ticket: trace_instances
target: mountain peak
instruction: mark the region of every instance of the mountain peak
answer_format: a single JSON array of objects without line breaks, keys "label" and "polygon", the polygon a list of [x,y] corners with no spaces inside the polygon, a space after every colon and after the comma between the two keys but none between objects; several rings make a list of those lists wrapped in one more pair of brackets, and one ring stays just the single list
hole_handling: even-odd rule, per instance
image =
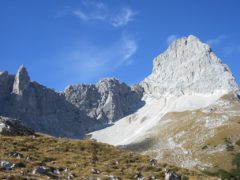
[{"label": "mountain peak", "polygon": [[24,71],[27,72],[26,68],[23,64],[18,68],[18,72]]},{"label": "mountain peak", "polygon": [[196,52],[202,53],[203,52],[211,53],[212,51],[209,45],[205,43],[203,43],[200,39],[193,35],[188,35],[190,36],[180,38],[176,40],[170,45],[168,49],[169,51],[172,50],[177,51],[175,50],[180,50],[180,53],[183,50],[197,53]]},{"label": "mountain peak", "polygon": [[220,60],[211,50],[210,46],[200,41],[196,36],[190,35],[190,36],[181,38],[173,42],[166,51],[155,58],[153,62],[153,69],[152,74],[148,76],[145,80],[140,83],[148,95],[153,96],[159,97],[166,96],[178,96],[186,94],[201,94],[205,95],[219,93],[225,93],[238,90],[238,86],[230,70],[227,65],[222,64]]},{"label": "mountain peak", "polygon": [[172,44],[177,43],[184,43],[186,46],[188,42],[193,43],[202,43],[199,38],[193,35],[189,35],[189,36],[179,38],[172,43]]},{"label": "mountain peak", "polygon": [[28,86],[30,82],[30,78],[26,69],[22,64],[18,70],[17,74],[16,74],[13,86],[13,93],[20,95],[22,95],[24,90],[27,89]]}]

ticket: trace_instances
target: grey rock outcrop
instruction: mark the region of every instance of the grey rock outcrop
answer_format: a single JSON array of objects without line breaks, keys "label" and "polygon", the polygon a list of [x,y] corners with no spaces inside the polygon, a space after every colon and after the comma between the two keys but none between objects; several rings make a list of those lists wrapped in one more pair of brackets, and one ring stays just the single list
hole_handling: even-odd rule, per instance
[{"label": "grey rock outcrop", "polygon": [[170,46],[166,51],[155,58],[153,63],[153,67],[152,74],[148,76],[145,80],[140,83],[144,89],[146,94],[156,97],[167,96],[180,96],[186,94],[211,94],[220,92],[227,93],[231,91],[238,91],[238,86],[231,72],[227,65],[222,64],[221,62],[212,51],[210,47],[206,44],[201,42],[199,39],[194,36],[190,35],[190,36],[178,39],[173,43]]},{"label": "grey rock outcrop", "polygon": [[12,92],[18,95],[23,95],[23,94],[28,88],[30,84],[30,78],[26,69],[23,65],[19,68],[19,69],[15,77],[15,78],[13,86],[13,90]]},{"label": "grey rock outcrop", "polygon": [[119,82],[116,78],[106,78],[101,80],[95,85],[87,85],[83,84],[71,86],[65,89],[64,94],[66,97],[66,99],[81,110],[87,112],[88,116],[105,123],[110,123],[115,121],[123,117],[132,112],[142,105],[143,102],[141,101],[142,95],[141,87],[137,87],[131,88],[124,83]]},{"label": "grey rock outcrop", "polygon": [[13,136],[18,135],[34,135],[34,131],[31,129],[23,125],[20,121],[13,119],[12,119],[5,117],[1,117],[0,115],[0,134],[3,135]]},{"label": "grey rock outcrop", "polygon": [[37,131],[57,136],[61,136],[75,138],[80,138],[84,137],[86,133],[92,130],[104,127],[107,124],[117,120],[134,111],[138,107],[140,106],[142,94],[141,87],[136,87],[132,89],[125,84],[113,78],[107,78],[98,82],[96,85],[81,85],[69,86],[64,93],[58,93],[35,82],[31,81],[27,71],[25,67],[21,66],[15,76],[10,75],[6,72],[0,73],[0,116],[4,116],[21,120],[25,124],[29,127]]},{"label": "grey rock outcrop", "polygon": [[83,112],[67,101],[63,95],[41,85],[35,82],[30,81],[30,79],[26,70],[22,65],[15,76],[9,75],[5,72],[0,74],[0,82],[2,86],[0,86],[0,115],[3,116],[19,119],[20,120],[29,127],[34,129],[34,130],[49,134],[56,136],[63,136],[76,138],[83,137],[85,133],[89,131],[89,129],[95,125],[96,123]]}]

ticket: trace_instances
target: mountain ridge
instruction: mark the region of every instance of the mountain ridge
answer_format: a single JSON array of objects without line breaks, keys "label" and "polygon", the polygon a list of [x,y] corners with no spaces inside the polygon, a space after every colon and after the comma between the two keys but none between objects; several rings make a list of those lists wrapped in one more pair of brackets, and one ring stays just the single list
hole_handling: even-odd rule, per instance
[{"label": "mountain ridge", "polygon": [[[21,66],[16,75],[10,75],[6,72],[0,72],[0,115],[21,120],[26,125],[40,132],[56,136],[61,136],[73,138],[84,138],[86,135],[98,141],[124,147],[133,147],[130,145],[139,144],[153,138],[158,138],[154,146],[149,146],[147,150],[141,153],[146,153],[160,159],[169,161],[162,156],[166,149],[170,149],[170,156],[175,158],[168,158],[174,160],[175,165],[191,168],[201,169],[210,168],[210,167],[205,159],[194,160],[193,153],[191,147],[183,147],[181,143],[187,143],[184,139],[180,143],[175,139],[184,132],[191,134],[182,124],[188,126],[189,122],[185,121],[180,122],[176,120],[175,113],[186,113],[190,122],[195,122],[202,130],[195,129],[195,125],[191,127],[198,133],[203,133],[212,132],[212,136],[218,136],[218,128],[221,127],[236,125],[235,118],[240,117],[239,95],[239,88],[230,69],[220,61],[207,44],[203,43],[194,36],[190,36],[181,38],[172,43],[168,49],[153,60],[153,72],[137,85],[129,86],[114,78],[107,78],[100,80],[98,83],[89,85],[85,84],[69,85],[63,92],[58,93],[48,88],[30,80],[30,78],[25,67]],[[218,107],[219,111],[215,114],[219,119],[211,117],[211,109],[208,114],[204,111],[219,102]],[[201,122],[196,119],[191,119],[193,113],[201,111]],[[208,129],[212,130],[212,126],[202,126],[202,124],[209,124],[208,117],[213,119],[210,123],[220,125],[213,128],[214,133]],[[238,137],[235,133],[233,138],[227,136],[231,134],[228,131],[225,138],[230,138],[234,146]],[[232,97],[230,104],[226,98],[220,103],[221,97],[232,93]],[[206,142],[210,139],[210,135],[202,138],[203,146],[207,146]],[[172,132],[166,131],[176,126],[182,128]],[[202,134],[197,134],[194,140],[198,141]],[[219,147],[225,147],[224,142],[220,141]],[[154,148],[163,149],[163,150],[156,153]],[[166,133],[160,136],[158,130]],[[231,103],[235,104],[234,109],[232,109]],[[177,149],[178,151],[171,151],[171,149]],[[171,117],[166,115],[173,113]],[[166,140],[160,138],[166,136]],[[228,158],[233,158],[229,154]],[[180,155],[176,155],[179,151]],[[213,154],[217,152],[212,151]]]},{"label": "mountain ridge", "polygon": [[[240,136],[232,132],[236,132],[235,128],[239,126],[235,119],[240,118],[239,96],[238,95],[239,88],[229,68],[221,63],[219,59],[213,54],[209,46],[201,42],[193,36],[189,36],[173,42],[169,49],[159,56],[154,61],[153,73],[140,83],[144,90],[143,100],[147,103],[136,112],[119,120],[112,126],[90,133],[93,139],[136,151],[173,164],[187,168],[204,170],[216,167],[226,169],[220,162],[213,158],[215,156],[224,161],[228,162],[227,168],[233,168],[230,161],[234,158],[231,154],[227,153],[229,144],[227,146],[224,139],[231,139],[230,144],[238,149],[236,141]],[[217,149],[211,151],[213,145],[212,144],[207,152],[203,152],[202,148],[208,145],[209,140],[212,143],[211,139],[218,139],[218,136],[223,139],[217,141],[216,147],[222,147],[221,150]],[[231,128],[220,136],[220,130],[227,127]],[[215,103],[219,110],[214,114],[212,107]],[[196,48],[191,43],[200,48],[200,52],[195,52]],[[177,113],[182,113],[184,118],[178,118]],[[195,113],[200,111],[201,116],[194,116]],[[199,72],[193,76],[191,76],[194,71]],[[233,150],[232,154],[236,154],[237,150]],[[225,95],[230,98],[222,99]],[[172,112],[173,116],[166,116]],[[190,138],[193,146],[189,144]],[[191,46],[186,49],[186,44]],[[186,135],[192,135],[185,139]],[[140,150],[144,147],[144,150]]]},{"label": "mountain ridge", "polygon": [[61,136],[75,138],[83,138],[90,130],[102,128],[126,115],[135,111],[138,107],[142,106],[143,102],[141,99],[142,95],[141,88],[137,87],[132,88],[125,84],[114,78],[106,78],[101,80],[95,85],[86,85],[82,84],[69,86],[61,93],[56,92],[31,80],[25,67],[22,64],[16,74],[17,75],[12,75],[5,71],[0,73],[0,115],[17,119],[19,119],[28,126],[40,132],[50,134],[56,136]]},{"label": "mountain ridge", "polygon": [[[0,73],[0,108],[1,106],[0,114],[4,116],[11,116],[15,118],[23,120],[33,128],[37,128],[37,130],[59,136],[64,133],[64,127],[58,134],[57,129],[52,132],[51,128],[47,127],[47,121],[53,125],[57,123],[63,123],[65,119],[71,117],[69,121],[78,122],[76,125],[81,129],[82,133],[78,133],[77,128],[73,134],[69,128],[69,135],[63,136],[78,137],[82,137],[89,131],[95,129],[104,128],[107,124],[111,124],[128,115],[135,112],[150,100],[166,97],[168,99],[174,96],[179,97],[189,95],[203,95],[207,97],[216,94],[213,99],[203,105],[207,105],[230,91],[237,92],[238,86],[229,68],[221,63],[219,59],[214,55],[211,49],[208,45],[201,42],[197,37],[190,35],[191,36],[180,38],[172,43],[167,50],[155,58],[153,62],[153,70],[151,74],[138,84],[130,86],[114,78],[105,78],[94,84],[89,85],[83,84],[69,85],[63,92],[58,93],[35,82],[31,81],[26,69],[22,64],[15,76],[10,74],[6,71]],[[67,108],[68,115],[63,117],[56,115],[63,113]],[[202,66],[203,71],[197,68]],[[55,106],[56,102],[61,105]],[[43,128],[38,128],[41,125]],[[62,111],[59,113],[55,112]]]}]

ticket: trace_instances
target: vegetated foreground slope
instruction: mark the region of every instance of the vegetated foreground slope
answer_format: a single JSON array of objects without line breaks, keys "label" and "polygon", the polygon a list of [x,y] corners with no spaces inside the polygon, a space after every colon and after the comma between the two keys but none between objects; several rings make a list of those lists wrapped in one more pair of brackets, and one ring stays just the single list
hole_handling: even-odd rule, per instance
[{"label": "vegetated foreground slope", "polygon": [[[48,176],[52,179],[57,178],[65,179],[69,178],[76,179],[83,179],[96,178],[107,179],[111,177],[117,177],[120,179],[136,179],[141,176],[147,179],[151,178],[164,179],[165,177],[164,170],[173,170],[180,176],[191,179],[208,179],[210,178],[199,173],[161,163],[157,163],[148,156],[139,155],[131,152],[120,150],[113,146],[88,140],[78,141],[80,140],[72,140],[52,137],[40,134],[35,137],[29,136],[4,136],[0,135],[0,161],[7,161],[13,163],[21,163],[21,168],[15,168],[12,170],[0,170],[0,179],[3,179],[7,177],[12,177],[8,179],[23,179],[29,177],[32,179],[47,179]],[[42,166],[46,167],[51,169],[41,175],[37,173],[36,169]]]}]

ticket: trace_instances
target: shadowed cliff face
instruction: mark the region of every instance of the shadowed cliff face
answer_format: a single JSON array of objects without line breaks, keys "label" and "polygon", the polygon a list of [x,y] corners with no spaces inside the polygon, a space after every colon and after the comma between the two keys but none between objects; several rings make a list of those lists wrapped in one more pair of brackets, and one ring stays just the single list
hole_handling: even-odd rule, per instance
[{"label": "shadowed cliff face", "polygon": [[65,91],[65,93],[58,93],[35,82],[32,82],[25,67],[21,66],[15,76],[10,75],[6,72],[1,72],[0,77],[0,115],[19,119],[28,126],[38,131],[56,136],[62,136],[74,138],[83,138],[87,132],[105,127],[108,124],[115,121],[128,114],[133,112],[137,108],[142,105],[141,100],[142,94],[141,89],[135,88],[133,90],[125,84],[113,78],[107,78],[98,82],[96,85],[83,85],[69,86]]},{"label": "shadowed cliff face", "polygon": [[5,101],[9,94],[12,90],[12,86],[14,81],[14,77],[13,75],[9,75],[7,71],[3,71],[5,72],[0,72],[0,101]]},{"label": "shadowed cliff face", "polygon": [[9,75],[5,72],[0,75],[1,91],[0,98],[0,114],[4,116],[20,119],[23,122],[28,126],[38,131],[46,133],[57,136],[77,137],[81,137],[95,124],[93,120],[66,100],[64,96],[35,82],[31,82],[26,70],[22,65],[15,76]]}]

